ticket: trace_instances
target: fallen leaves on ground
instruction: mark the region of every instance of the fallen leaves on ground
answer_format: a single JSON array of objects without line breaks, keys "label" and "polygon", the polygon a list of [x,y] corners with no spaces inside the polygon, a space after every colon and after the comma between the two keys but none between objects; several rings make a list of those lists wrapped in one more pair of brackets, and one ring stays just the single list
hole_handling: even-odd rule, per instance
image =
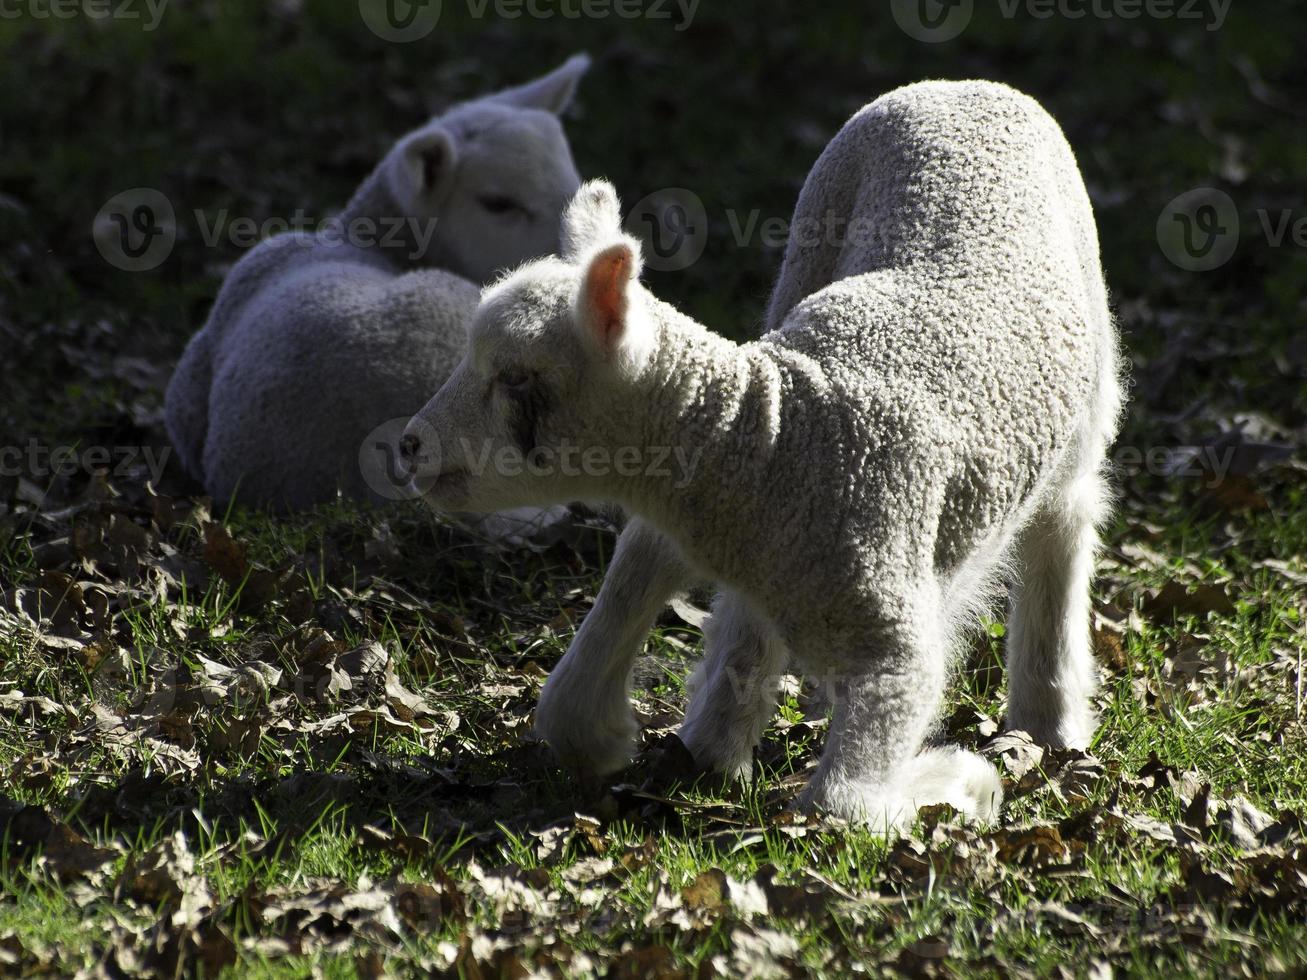
[{"label": "fallen leaves on ground", "polygon": [[[695,792],[695,763],[674,732],[679,706],[653,694],[667,666],[647,656],[636,669],[647,728],[638,764],[615,779],[582,788],[563,782],[530,727],[539,686],[594,598],[584,530],[531,554],[531,572],[464,533],[410,515],[327,523],[316,539],[292,548],[216,518],[205,500],[165,494],[149,485],[92,480],[71,498],[48,493],[11,497],[4,519],[24,533],[35,569],[0,590],[0,617],[24,653],[0,685],[0,720],[23,747],[9,765],[10,786],[46,803],[2,800],[6,870],[57,884],[81,909],[116,908],[92,933],[106,975],[210,974],[248,959],[327,953],[351,957],[361,975],[384,976],[391,960],[438,973],[472,976],[691,976],[683,950],[706,948],[697,975],[797,976],[815,968],[841,974],[872,964],[916,976],[950,976],[964,954],[949,929],[958,902],[993,904],[991,924],[966,963],[983,966],[1004,930],[1040,929],[1095,953],[1100,974],[1140,942],[1223,943],[1267,914],[1307,916],[1307,845],[1300,813],[1264,811],[1239,792],[1218,790],[1212,774],[1150,758],[1132,771],[1083,751],[1042,747],[975,702],[960,702],[943,724],[946,738],[976,747],[1000,768],[1009,802],[1001,827],[968,827],[946,807],[924,808],[920,825],[888,842],[873,868],[838,874],[848,826],[790,810],[827,732],[822,694],[787,676],[781,690],[807,713],[778,718],[758,752],[758,765],[778,774],[759,801],[737,787]],[[1238,662],[1222,624],[1238,612],[1250,579],[1167,558],[1142,524],[1117,551],[1158,583],[1141,589],[1118,580],[1110,562],[1091,628],[1101,675],[1163,718],[1194,720],[1232,694],[1284,706],[1298,675],[1297,652],[1287,647],[1256,663]],[[275,872],[323,820],[334,821],[372,870],[354,875]],[[1176,867],[1162,888],[1138,893],[1087,885],[1102,847],[1147,853]],[[705,610],[678,598],[662,622],[666,648],[692,655]],[[996,632],[980,636],[965,683],[978,698],[1002,690]],[[12,933],[0,935],[0,962],[12,970],[49,967],[55,953]],[[663,866],[666,840],[689,841],[722,859],[691,869]],[[1290,560],[1262,563],[1260,572],[1290,583],[1306,573]],[[942,911],[923,933],[913,919],[927,904]],[[1136,653],[1145,634],[1164,652],[1157,662]],[[460,606],[427,604],[423,595],[467,595]],[[1002,899],[1016,889],[1033,897],[1018,908]],[[806,855],[782,868],[775,857]]]}]

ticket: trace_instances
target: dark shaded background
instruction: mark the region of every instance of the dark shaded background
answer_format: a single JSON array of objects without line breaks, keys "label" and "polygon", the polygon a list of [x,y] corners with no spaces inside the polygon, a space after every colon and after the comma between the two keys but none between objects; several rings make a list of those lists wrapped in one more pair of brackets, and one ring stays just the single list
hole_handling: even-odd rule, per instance
[{"label": "dark shaded background", "polygon": [[[172,1],[152,33],[136,20],[2,18],[0,24],[0,433],[6,439],[135,439],[156,430],[162,386],[186,339],[200,324],[237,247],[203,243],[192,212],[264,218],[337,209],[395,138],[451,102],[530,77],[582,49],[596,58],[566,125],[583,175],[608,175],[629,203],[660,187],[689,187],[708,208],[710,236],[703,258],[684,272],[650,274],[656,291],[722,333],[742,338],[754,331],[781,254],[758,239],[738,247],[727,214],[787,217],[815,156],[852,111],[896,85],[932,77],[1001,79],[1036,95],[1061,122],[1079,156],[1099,217],[1104,260],[1137,372],[1137,412],[1153,407],[1161,423],[1205,411],[1269,410],[1287,427],[1304,424],[1302,314],[1307,254],[1289,241],[1272,248],[1261,229],[1259,209],[1307,217],[1305,117],[1307,17],[1299,3],[1237,1],[1218,31],[1205,4],[1194,19],[1034,17],[1026,6],[1007,18],[997,0],[976,0],[975,18],[957,41],[923,44],[900,30],[883,2],[797,3],[703,0],[688,30],[669,20],[475,18],[466,0],[445,0],[438,28],[416,44],[387,43],[365,27],[357,2]],[[1225,189],[1241,209],[1243,238],[1233,260],[1211,273],[1186,273],[1169,262],[1155,239],[1157,217],[1176,194],[1201,186]],[[98,254],[90,231],[95,214],[111,195],[131,187],[156,187],[174,203],[179,239],[169,258],[152,273],[120,272]]]},{"label": "dark shaded background", "polygon": [[[1064,752],[1018,771],[1001,831],[865,850],[859,834],[775,839],[741,829],[790,804],[822,731],[806,722],[772,730],[759,752],[771,789],[681,806],[689,756],[670,734],[648,744],[626,787],[577,787],[526,736],[539,685],[591,605],[608,536],[497,556],[415,505],[372,514],[341,506],[291,520],[218,512],[169,488],[153,494],[140,468],[109,484],[81,471],[51,490],[0,470],[0,603],[26,609],[32,627],[1,636],[0,829],[4,908],[39,926],[33,953],[0,927],[0,953],[14,970],[39,971],[58,935],[109,971],[122,961],[173,976],[197,955],[230,963],[244,938],[305,940],[311,956],[334,919],[254,921],[281,875],[306,899],[401,869],[439,883],[469,855],[508,861],[510,835],[572,824],[574,813],[618,814],[617,831],[576,833],[567,861],[602,847],[624,864],[641,837],[674,874],[766,859],[790,868],[815,864],[851,887],[870,920],[839,914],[805,937],[833,976],[891,961],[915,975],[1081,972],[1176,975],[1292,975],[1303,955],[1301,659],[1307,520],[1307,349],[1302,327],[1307,248],[1268,241],[1259,212],[1306,222],[1307,11],[1301,3],[1236,1],[1227,21],[1112,17],[1003,16],[999,0],[974,0],[975,18],[956,41],[926,45],[898,28],[885,0],[850,3],[702,0],[693,22],[472,18],[467,0],[444,0],[438,28],[416,44],[387,43],[366,27],[357,1],[170,0],[155,32],[133,19],[36,18],[32,0],[0,0],[0,452],[33,444],[123,447],[162,442],[161,396],[172,366],[241,249],[204,244],[197,219],[324,217],[340,206],[396,138],[450,103],[530,78],[583,49],[596,59],[566,124],[582,174],[610,176],[629,204],[660,188],[686,187],[704,202],[709,234],[703,257],[685,270],[648,274],[657,293],[729,336],[753,334],[782,254],[758,237],[738,246],[731,225],[788,216],[811,163],[849,114],[895,85],[931,77],[1003,79],[1037,96],[1061,121],[1078,154],[1099,218],[1105,265],[1133,366],[1132,404],[1116,453],[1121,494],[1095,588],[1095,647],[1107,675],[1104,723],[1092,757]],[[729,921],[678,933],[608,882],[578,941],[701,967],[737,941]],[[237,849],[204,857],[203,874],[238,891],[180,927],[170,905],[129,905],[146,840],[213,841],[211,826],[241,838]],[[152,188],[171,201],[179,220],[176,247],[153,272],[123,272],[100,255],[91,227],[105,201],[131,188]],[[1242,229],[1232,259],[1210,272],[1184,272],[1157,240],[1169,202],[1197,187],[1232,197]],[[93,905],[35,884],[52,866],[26,863],[42,840],[73,862],[64,820],[92,839],[118,834],[133,853]],[[992,626],[970,652],[945,734],[972,748],[1000,719],[1001,642]],[[663,620],[637,677],[653,734],[680,706],[675,675],[698,641],[684,608]],[[376,646],[440,714],[439,739],[380,724],[359,657]],[[1278,850],[1235,851],[1213,833],[1242,794],[1277,817]],[[1123,466],[1126,450],[1185,461],[1185,447],[1234,453],[1228,475]],[[212,685],[254,664],[285,673],[272,707]],[[304,697],[352,661],[358,699]],[[938,905],[882,903],[925,890]],[[136,956],[144,927],[160,960]],[[341,733],[342,710],[373,715]],[[552,937],[573,919],[539,919]],[[246,853],[247,827],[266,838]]]}]

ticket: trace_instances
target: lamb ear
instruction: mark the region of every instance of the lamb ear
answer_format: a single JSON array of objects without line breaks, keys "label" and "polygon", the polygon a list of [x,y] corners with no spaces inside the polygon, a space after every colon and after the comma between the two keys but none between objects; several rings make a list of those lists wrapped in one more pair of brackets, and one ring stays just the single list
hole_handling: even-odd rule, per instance
[{"label": "lamb ear", "polygon": [[606,180],[588,181],[578,190],[565,210],[562,220],[560,238],[560,256],[570,262],[580,262],[585,255],[603,243],[614,241],[622,236],[620,205],[615,189]]},{"label": "lamb ear", "polygon": [[584,335],[607,360],[632,364],[640,362],[646,340],[644,325],[634,302],[636,285],[641,269],[640,245],[635,240],[623,236],[596,251],[585,265],[577,300],[576,316],[578,326]]},{"label": "lamb ear", "polygon": [[553,71],[529,83],[508,89],[488,97],[490,101],[504,103],[524,108],[541,109],[558,115],[571,105],[580,81],[591,66],[591,58],[585,54],[577,54]]},{"label": "lamb ear", "polygon": [[457,164],[457,152],[453,139],[444,128],[437,124],[430,125],[403,138],[391,156],[386,176],[392,196],[402,208],[415,211],[435,205],[439,202],[448,186]]}]

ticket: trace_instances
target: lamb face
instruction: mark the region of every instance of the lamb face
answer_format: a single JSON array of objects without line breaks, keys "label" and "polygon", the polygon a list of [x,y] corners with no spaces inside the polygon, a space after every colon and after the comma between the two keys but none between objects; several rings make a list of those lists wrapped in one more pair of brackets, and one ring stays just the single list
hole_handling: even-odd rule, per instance
[{"label": "lamb face", "polygon": [[[702,451],[702,464],[680,488],[648,479],[587,485],[638,515],[616,551],[596,607],[543,691],[536,725],[567,765],[603,774],[629,761],[636,727],[625,695],[642,631],[691,568],[723,585],[680,736],[702,767],[742,775],[774,704],[776,676],[791,654],[820,686],[833,711],[827,745],[801,802],[882,828],[910,822],[920,804],[944,802],[981,820],[994,818],[1003,789],[990,763],[962,749],[927,746],[962,635],[1008,585],[1009,724],[1050,745],[1084,747],[1093,734],[1096,671],[1089,641],[1089,578],[1108,496],[1102,470],[1121,404],[1117,341],[1102,279],[1092,212],[1073,154],[1055,122],[1029,98],[992,83],[925,83],[888,94],[850,120],[809,174],[792,227],[862,219],[865,231],[833,239],[792,236],[772,304],[773,331],[755,344],[732,345],[658,303],[633,281],[639,254],[620,238],[604,188],[584,187],[563,226],[564,261],[519,273],[483,297],[471,355],[410,430],[410,449],[421,449],[421,423],[446,436],[461,425],[490,442],[512,439],[511,411],[493,412],[495,380],[518,381],[517,366],[566,379],[551,395],[571,403],[542,414],[547,440],[566,432],[599,446],[676,444]],[[511,494],[508,479],[463,475],[458,453],[448,456],[462,506]],[[545,501],[562,488],[526,474],[520,479]]]},{"label": "lamb face", "polygon": [[401,139],[382,166],[390,192],[403,216],[431,222],[429,242],[420,260],[482,283],[524,260],[557,252],[559,243],[558,218],[581,183],[558,114],[569,105],[581,76],[588,68],[589,59],[579,55],[537,82],[461,105]]},{"label": "lamb face", "polygon": [[[620,444],[638,450],[640,393],[646,381],[655,330],[647,306],[655,302],[639,285],[640,246],[621,232],[616,195],[607,183],[593,182],[575,198],[562,223],[563,256],[533,263],[485,290],[470,330],[468,351],[448,381],[411,422],[400,445],[413,474],[414,489],[440,510],[490,510],[578,499],[604,499],[619,471],[605,463]],[[605,454],[605,462],[586,464],[596,451]]]},{"label": "lamb face", "polygon": [[[465,349],[466,332],[482,283],[501,270],[558,248],[558,219],[579,181],[559,120],[590,63],[582,54],[532,83],[458,106],[401,139],[370,174],[334,222],[345,235],[275,236],[243,255],[223,284],[204,328],[193,338],[170,382],[166,399],[167,430],[185,467],[215,499],[296,510],[333,500],[339,491],[354,500],[387,503],[403,493],[395,481],[390,423],[411,416],[449,376]],[[336,394],[323,404],[322,391]]]}]

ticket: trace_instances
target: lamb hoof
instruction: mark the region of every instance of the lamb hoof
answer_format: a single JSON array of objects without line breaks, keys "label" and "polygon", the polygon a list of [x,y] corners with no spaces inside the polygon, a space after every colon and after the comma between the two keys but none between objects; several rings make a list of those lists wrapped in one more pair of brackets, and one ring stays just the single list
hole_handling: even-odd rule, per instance
[{"label": "lamb hoof", "polygon": [[915,815],[915,809],[910,809],[905,801],[881,787],[834,780],[815,785],[810,783],[798,799],[798,808],[805,812],[815,812],[861,824],[873,832],[892,837],[911,822]]},{"label": "lamb hoof", "polygon": [[571,712],[561,714],[547,710],[543,700],[537,711],[535,730],[548,744],[561,765],[585,777],[604,777],[625,769],[634,758],[640,725],[628,706],[624,713],[616,713],[604,720]]},{"label": "lamb hoof", "polygon": [[1097,727],[1096,721],[1092,715],[1087,713],[1081,716],[1065,718],[1059,722],[1051,722],[1041,719],[1028,719],[1024,721],[1020,718],[1009,715],[1004,728],[1009,731],[1025,731],[1036,744],[1053,749],[1065,749],[1088,750]]},{"label": "lamb hoof", "polygon": [[921,806],[948,804],[968,820],[982,824],[992,823],[997,819],[1003,796],[1002,783],[995,768],[979,755],[956,748],[927,749],[909,762],[896,774],[897,785],[893,788],[832,779],[810,784],[800,801],[801,806],[867,825],[871,829],[888,835],[911,824]]},{"label": "lamb hoof", "polygon": [[994,766],[978,754],[954,747],[926,749],[905,766],[901,777],[905,793],[917,807],[933,804],[948,804],[969,820],[983,824],[993,823],[997,818],[1003,797],[1001,780]]},{"label": "lamb hoof", "polygon": [[678,736],[692,755],[698,768],[706,772],[722,774],[729,780],[749,783],[752,779],[753,757],[753,746],[741,744],[739,739],[733,738],[728,734],[687,723],[678,730]]}]

